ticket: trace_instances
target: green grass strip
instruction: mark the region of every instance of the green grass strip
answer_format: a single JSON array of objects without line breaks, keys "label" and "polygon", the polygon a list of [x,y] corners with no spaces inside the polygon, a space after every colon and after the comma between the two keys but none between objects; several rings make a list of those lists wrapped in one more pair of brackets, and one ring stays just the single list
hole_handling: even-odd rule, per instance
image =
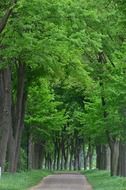
[{"label": "green grass strip", "polygon": [[50,174],[50,172],[41,170],[34,170],[32,171],[24,172],[12,174],[7,173],[3,174],[2,178],[0,180],[0,190],[26,190],[30,187],[35,185],[40,182],[42,178]]},{"label": "green grass strip", "polygon": [[103,171],[93,170],[91,171],[83,172],[87,177],[88,181],[89,181],[93,188],[93,190],[126,190],[126,178],[122,177],[111,177],[109,173],[110,172]]}]

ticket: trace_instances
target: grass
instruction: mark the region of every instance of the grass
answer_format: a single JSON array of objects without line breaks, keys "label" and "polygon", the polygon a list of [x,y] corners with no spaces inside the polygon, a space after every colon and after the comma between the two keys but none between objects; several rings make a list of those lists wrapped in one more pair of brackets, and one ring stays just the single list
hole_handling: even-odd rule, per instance
[{"label": "grass", "polygon": [[93,190],[126,190],[126,178],[122,177],[111,177],[109,173],[105,171],[91,170],[93,171],[88,171],[83,173],[87,176],[89,182],[92,184]]},{"label": "grass", "polygon": [[40,181],[41,181],[42,178],[50,174],[48,171],[37,170],[33,170],[33,171],[24,172],[12,174],[5,173],[0,180],[0,190],[26,190],[30,187],[35,185]]},{"label": "grass", "polygon": [[[5,173],[0,180],[0,190],[26,190],[30,187],[35,185],[44,177],[50,174],[50,172],[48,171],[38,170],[34,170],[32,171],[24,172],[12,174]],[[87,177],[89,182],[92,184],[93,190],[126,190],[126,178],[116,177],[110,177],[109,173],[105,171],[92,170],[92,171],[83,172]]]}]

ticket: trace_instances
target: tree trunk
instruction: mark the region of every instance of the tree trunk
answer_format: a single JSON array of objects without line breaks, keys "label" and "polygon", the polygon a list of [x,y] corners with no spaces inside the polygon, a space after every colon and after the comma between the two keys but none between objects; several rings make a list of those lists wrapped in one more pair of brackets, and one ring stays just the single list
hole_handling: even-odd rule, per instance
[{"label": "tree trunk", "polygon": [[7,146],[9,134],[9,131],[11,127],[12,122],[11,117],[11,71],[9,67],[1,71],[0,72],[0,106],[1,104],[0,113],[0,166],[2,167],[2,171],[4,171],[5,160],[6,158]]},{"label": "tree trunk", "polygon": [[52,168],[52,163],[51,154],[49,153],[47,154],[48,166],[48,170],[51,170]]},{"label": "tree trunk", "polygon": [[110,142],[111,156],[111,176],[116,176],[118,173],[118,168],[119,154],[119,141],[117,140],[113,141]]},{"label": "tree trunk", "polygon": [[74,152],[74,170],[77,170],[77,158],[76,149]]},{"label": "tree trunk", "polygon": [[97,153],[96,162],[96,168],[98,168],[100,170],[109,170],[110,168],[110,151],[108,145],[97,145],[96,148],[96,155]]},{"label": "tree trunk", "polygon": [[69,165],[69,169],[71,172],[72,168],[72,164],[73,158],[73,154],[74,153],[70,152],[70,156]]},{"label": "tree trunk", "polygon": [[65,143],[64,145],[65,141],[64,143],[65,139],[64,141],[64,135],[63,134],[65,130],[65,126],[62,132],[62,136],[61,145],[61,170],[65,169],[64,168],[65,154]]},{"label": "tree trunk", "polygon": [[53,166],[53,170],[57,169],[56,168],[56,162],[57,150],[57,142],[58,141],[54,142],[54,155]]},{"label": "tree trunk", "polygon": [[44,155],[44,149],[43,142],[40,142],[34,143],[32,139],[32,135],[30,135],[29,142],[28,161],[29,159],[28,163],[29,169],[41,169],[43,167]]},{"label": "tree trunk", "polygon": [[60,142],[56,144],[58,145],[57,148],[57,170],[59,170],[60,166]]},{"label": "tree trunk", "polygon": [[42,167],[42,148],[43,150],[41,142],[39,143],[34,143],[34,160],[33,158],[34,164],[33,162],[34,169],[41,169]]},{"label": "tree trunk", "polygon": [[86,146],[84,142],[83,147],[83,152],[84,166],[84,170],[87,170],[87,165],[89,154],[88,150],[86,154]]},{"label": "tree trunk", "polygon": [[77,150],[77,169],[80,170],[81,168],[81,164],[80,157],[82,146],[81,148],[81,143],[82,143],[80,138],[78,136],[76,145],[77,147],[76,146]]},{"label": "tree trunk", "polygon": [[66,148],[64,144],[64,151],[63,149],[64,153],[63,151],[64,159],[64,169],[67,170],[68,164],[68,155],[69,157],[68,152],[69,154],[68,147],[68,143],[67,141],[67,146]]},{"label": "tree trunk", "polygon": [[70,148],[70,157],[69,166],[69,170],[72,170],[73,165],[72,167],[73,163],[73,140],[72,140]]},{"label": "tree trunk", "polygon": [[124,143],[120,142],[119,149],[119,160],[118,171],[118,175],[121,176],[126,177],[126,143]]},{"label": "tree trunk", "polygon": [[68,150],[64,159],[64,169],[67,170],[68,164]]},{"label": "tree trunk", "polygon": [[89,156],[89,169],[92,169],[93,159],[93,148],[91,144],[90,143]]},{"label": "tree trunk", "polygon": [[64,162],[63,152],[61,150],[61,158],[60,169],[63,170]]},{"label": "tree trunk", "polygon": [[44,157],[45,165],[45,169],[47,169],[47,154],[45,152],[45,159]]},{"label": "tree trunk", "polygon": [[31,170],[32,168],[32,156],[33,152],[32,154],[33,149],[32,136],[31,134],[29,138],[28,151],[28,169]]},{"label": "tree trunk", "polygon": [[15,105],[12,106],[15,107],[15,110],[13,107],[13,121],[9,137],[9,145],[8,143],[9,151],[9,171],[12,172],[16,172],[17,168],[18,161],[20,148],[22,133],[22,132],[24,125],[24,119],[25,107],[26,97],[24,92],[25,78],[25,68],[24,64],[19,63],[19,66],[17,72],[18,83],[17,84],[17,99]]}]

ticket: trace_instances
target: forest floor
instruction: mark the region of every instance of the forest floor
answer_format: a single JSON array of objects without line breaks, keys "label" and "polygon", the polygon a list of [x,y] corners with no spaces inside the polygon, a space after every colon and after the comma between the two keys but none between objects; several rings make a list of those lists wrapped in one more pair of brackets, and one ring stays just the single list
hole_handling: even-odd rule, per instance
[{"label": "forest floor", "polygon": [[85,177],[82,175],[76,173],[70,174],[71,173],[67,174],[68,173],[64,174],[63,173],[59,174],[50,175],[47,177],[45,177],[41,183],[35,187],[34,187],[29,190],[92,190],[92,189],[91,185],[87,182],[86,177]]}]

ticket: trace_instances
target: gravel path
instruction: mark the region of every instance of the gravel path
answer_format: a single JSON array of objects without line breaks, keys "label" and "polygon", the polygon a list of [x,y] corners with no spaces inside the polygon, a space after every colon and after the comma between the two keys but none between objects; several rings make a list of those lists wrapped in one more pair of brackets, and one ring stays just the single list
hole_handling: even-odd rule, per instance
[{"label": "gravel path", "polygon": [[41,183],[37,186],[30,189],[31,190],[92,190],[91,185],[89,184],[84,176],[79,174],[54,174],[56,175],[51,175],[47,177],[45,177]]}]

